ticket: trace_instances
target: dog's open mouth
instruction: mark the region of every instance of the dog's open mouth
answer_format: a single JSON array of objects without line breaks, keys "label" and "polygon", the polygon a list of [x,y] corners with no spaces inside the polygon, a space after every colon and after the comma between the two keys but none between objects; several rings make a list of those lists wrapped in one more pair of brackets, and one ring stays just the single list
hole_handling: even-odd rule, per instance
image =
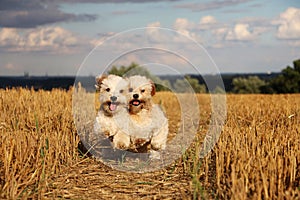
[{"label": "dog's open mouth", "polygon": [[115,111],[117,109],[118,103],[116,102],[107,102],[107,103],[109,107],[110,112],[111,111]]},{"label": "dog's open mouth", "polygon": [[139,106],[141,102],[142,101],[137,100],[133,100],[129,103],[134,106]]}]

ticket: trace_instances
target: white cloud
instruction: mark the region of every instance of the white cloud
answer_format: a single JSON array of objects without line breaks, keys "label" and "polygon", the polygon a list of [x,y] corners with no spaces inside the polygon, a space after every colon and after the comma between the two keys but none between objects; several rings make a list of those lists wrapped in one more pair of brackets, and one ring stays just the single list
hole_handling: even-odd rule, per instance
[{"label": "white cloud", "polygon": [[16,48],[24,46],[24,39],[18,34],[17,29],[13,28],[2,28],[0,32],[0,46],[3,47],[8,48],[9,51],[13,51]]},{"label": "white cloud", "polygon": [[245,24],[239,23],[240,24],[236,24],[232,30],[229,30],[227,34],[225,39],[228,40],[246,41],[253,40],[257,37],[258,33],[254,32],[255,31],[250,31],[250,27],[249,24]]},{"label": "white cloud", "polygon": [[175,28],[173,29],[180,30],[185,30],[194,28],[194,26],[195,26],[193,22],[191,22],[185,18],[177,18],[174,23],[173,27]]},{"label": "white cloud", "polygon": [[78,38],[71,32],[60,27],[46,27],[42,28],[32,29],[25,31],[21,29],[7,28],[3,28],[0,32],[0,48],[5,51],[13,52],[26,51],[28,52],[33,51],[46,51],[50,53],[70,53],[74,51],[75,47],[80,43]]},{"label": "white cloud", "polygon": [[291,7],[287,9],[287,10],[280,14],[279,19],[273,21],[272,24],[277,25],[278,25],[277,33],[276,36],[280,39],[300,39],[300,9],[292,7]]},{"label": "white cloud", "polygon": [[[146,30],[145,30],[147,38],[151,44],[155,44],[159,46],[156,47],[163,47],[163,45],[161,44],[163,41],[167,41],[169,36],[162,34],[162,30],[161,32],[160,27],[162,27],[161,23],[159,21],[150,23],[146,26]],[[139,41],[140,43],[142,42],[140,41]]]},{"label": "white cloud", "polygon": [[208,15],[209,16],[205,16],[201,18],[198,25],[198,29],[203,30],[208,30],[214,28],[215,28],[220,24],[218,24],[216,19],[215,18],[215,17]]},{"label": "white cloud", "polygon": [[169,33],[168,31],[163,29],[159,29],[160,26],[161,28],[161,23],[159,22],[154,22],[147,25],[146,29],[146,33],[149,41],[152,42],[161,47],[163,47],[163,43],[166,41],[174,43],[183,43],[188,41],[187,37],[188,38],[191,38],[197,41],[200,41],[200,37],[194,31],[196,27],[194,23],[184,18],[177,18],[173,24],[173,30],[181,34],[175,34],[177,33],[170,31]]},{"label": "white cloud", "polygon": [[174,29],[182,34],[186,36],[191,37],[192,33],[191,35],[190,29],[194,27],[193,23],[184,18],[177,18],[174,23],[173,26]]},{"label": "white cloud", "polygon": [[212,44],[213,43],[212,47],[216,48],[220,48],[224,47],[225,44],[224,43],[225,38],[229,30],[229,28],[225,27],[221,27],[213,29],[211,31],[214,37],[213,36],[213,40]]},{"label": "white cloud", "polygon": [[69,46],[76,45],[78,41],[76,37],[70,32],[60,27],[49,27],[45,28],[42,28],[31,32],[27,35],[26,42],[26,47],[24,47],[29,49],[27,50],[39,50],[48,49],[58,50],[61,48],[65,48]]},{"label": "white cloud", "polygon": [[149,27],[161,27],[161,23],[158,21],[156,22],[150,23],[146,26]]},{"label": "white cloud", "polygon": [[162,26],[161,25],[161,24],[158,20],[157,22],[153,22],[148,24],[146,28],[146,33],[151,37],[158,39],[160,39],[159,30],[160,29],[156,29]]},{"label": "white cloud", "polygon": [[[174,23],[173,26],[174,29],[180,33],[185,36],[193,39],[199,42],[202,41],[201,37],[196,33],[194,32],[196,28],[196,24],[193,22],[192,22],[185,18],[177,18]],[[181,37],[177,38],[177,42],[181,42],[178,39]]]},{"label": "white cloud", "polygon": [[[174,29],[183,35],[193,39],[208,46],[215,48],[220,48],[227,44],[230,41],[253,41],[258,39],[261,34],[267,31],[270,28],[268,27],[261,26],[260,19],[251,19],[249,23],[243,23],[239,22],[235,24],[231,27],[230,25],[226,24],[219,23],[214,16],[208,15],[201,18],[197,24],[185,18],[177,18],[174,23],[173,26]],[[173,41],[176,42],[182,42],[175,37]],[[155,24],[160,25],[157,21]],[[179,38],[183,39],[182,37]]]},{"label": "white cloud", "polygon": [[200,19],[200,25],[214,24],[218,22],[217,21],[214,17],[209,15],[210,16],[205,16]]},{"label": "white cloud", "polygon": [[258,40],[262,34],[270,30],[271,30],[270,23],[266,21],[267,20],[263,18],[259,18],[247,17],[242,19],[236,20],[237,21],[233,24],[222,24],[217,22],[214,24],[210,25],[210,27],[206,30],[211,30],[211,32],[215,37],[215,39],[224,42],[236,41],[253,42]]},{"label": "white cloud", "polygon": [[227,34],[228,30],[228,28],[222,27],[221,28],[213,29],[212,32],[213,34],[222,38],[223,37]]}]

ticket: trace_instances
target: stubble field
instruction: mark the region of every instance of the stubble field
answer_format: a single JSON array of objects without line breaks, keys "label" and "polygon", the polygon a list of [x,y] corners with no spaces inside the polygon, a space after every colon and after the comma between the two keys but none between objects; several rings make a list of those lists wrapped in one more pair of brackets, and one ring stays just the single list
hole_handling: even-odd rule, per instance
[{"label": "stubble field", "polygon": [[[80,140],[77,134],[72,113],[72,90],[35,91],[27,89],[0,90],[0,199],[99,199],[300,199],[300,94],[286,95],[227,95],[227,118],[221,136],[213,150],[203,159],[199,158],[199,153],[203,138],[208,130],[211,111],[209,94],[202,94],[196,95],[201,106],[199,128],[195,140],[187,151],[180,158],[167,167],[155,172],[138,174],[114,170],[93,158],[83,155],[78,147]],[[172,100],[172,93],[162,93],[155,94],[155,101],[163,106],[169,119],[170,129],[170,134],[176,134],[180,117],[180,107]]]}]

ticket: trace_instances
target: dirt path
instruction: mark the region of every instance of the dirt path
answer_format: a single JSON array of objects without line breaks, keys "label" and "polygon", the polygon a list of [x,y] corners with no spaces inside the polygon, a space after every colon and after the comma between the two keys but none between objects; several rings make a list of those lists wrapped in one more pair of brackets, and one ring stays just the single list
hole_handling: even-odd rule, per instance
[{"label": "dirt path", "polygon": [[191,192],[191,185],[189,176],[185,175],[176,168],[170,167],[164,170],[156,172],[140,174],[122,172],[114,170],[91,158],[87,158],[77,165],[63,170],[60,175],[53,177],[53,181],[49,186],[49,192],[45,194],[45,197],[50,198],[92,199],[190,199],[192,195]]}]

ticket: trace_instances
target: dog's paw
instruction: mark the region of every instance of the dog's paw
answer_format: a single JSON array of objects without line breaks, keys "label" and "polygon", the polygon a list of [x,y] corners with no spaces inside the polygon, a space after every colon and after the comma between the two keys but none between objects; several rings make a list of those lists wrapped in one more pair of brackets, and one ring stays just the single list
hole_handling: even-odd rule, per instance
[{"label": "dog's paw", "polygon": [[127,150],[129,146],[125,143],[120,141],[118,142],[114,142],[114,148],[123,150]]},{"label": "dog's paw", "polygon": [[129,148],[130,144],[130,137],[127,135],[123,133],[117,133],[113,138],[113,144],[114,148],[125,150],[127,150]]},{"label": "dog's paw", "polygon": [[156,151],[161,150],[165,150],[166,146],[165,144],[157,143],[155,142],[151,142],[151,149],[152,149]]}]

